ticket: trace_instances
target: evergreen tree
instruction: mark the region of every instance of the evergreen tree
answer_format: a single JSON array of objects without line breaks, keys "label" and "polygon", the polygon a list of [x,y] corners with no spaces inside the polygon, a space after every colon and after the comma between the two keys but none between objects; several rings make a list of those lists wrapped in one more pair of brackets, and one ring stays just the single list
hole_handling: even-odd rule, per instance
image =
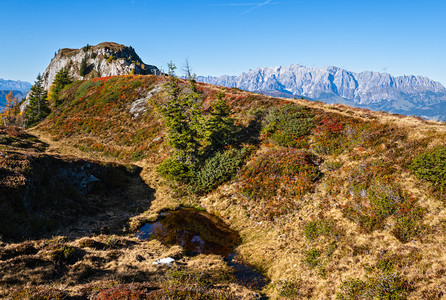
[{"label": "evergreen tree", "polygon": [[168,70],[168,75],[171,77],[176,77],[175,71],[177,68],[175,64],[171,61],[167,64]]},{"label": "evergreen tree", "polygon": [[51,88],[50,91],[50,97],[56,107],[60,105],[61,103],[59,98],[59,94],[60,92],[64,87],[72,82],[69,75],[68,69],[64,68],[62,68],[56,75]]},{"label": "evergreen tree", "polygon": [[170,98],[166,104],[161,110],[164,116],[165,121],[168,128],[168,143],[174,148],[176,159],[189,165],[194,165],[197,161],[201,145],[200,140],[199,130],[201,126],[200,122],[201,118],[200,113],[200,103],[199,98],[195,92],[184,95],[180,95],[181,90],[176,77],[171,77],[171,79],[165,86],[166,91]]},{"label": "evergreen tree", "polygon": [[209,145],[211,151],[218,150],[226,146],[231,144],[234,140],[234,136],[236,133],[236,128],[234,119],[230,117],[231,113],[231,110],[224,99],[224,95],[221,91],[217,95],[217,101],[211,105],[210,115],[206,122],[205,129],[205,135],[208,141]]},{"label": "evergreen tree", "polygon": [[86,75],[87,71],[87,55],[85,55],[81,62],[80,68],[79,75],[83,77]]},{"label": "evergreen tree", "polygon": [[47,97],[47,93],[43,88],[41,75],[39,74],[36,81],[32,87],[30,93],[29,98],[29,102],[27,106],[25,112],[26,120],[26,126],[30,127],[34,126],[44,119],[50,112]]}]

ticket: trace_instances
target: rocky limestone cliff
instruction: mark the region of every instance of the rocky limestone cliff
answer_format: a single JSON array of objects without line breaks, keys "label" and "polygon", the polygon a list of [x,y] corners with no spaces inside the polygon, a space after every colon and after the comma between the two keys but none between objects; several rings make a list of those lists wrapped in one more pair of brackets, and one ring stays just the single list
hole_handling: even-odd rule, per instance
[{"label": "rocky limestone cliff", "polygon": [[230,87],[235,87],[245,90],[258,92],[273,96],[278,96],[292,98],[301,96],[330,103],[344,103],[350,105],[410,115],[412,114],[434,119],[446,119],[446,88],[439,83],[422,76],[404,76],[394,77],[389,74],[368,71],[359,73],[350,72],[341,68],[331,66],[323,68],[311,68],[299,65],[292,65],[283,67],[264,67],[244,73],[239,76],[198,77],[198,81]]},{"label": "rocky limestone cliff", "polygon": [[[103,77],[120,75],[135,74],[145,75],[150,74],[155,74],[159,73],[158,68],[154,66],[145,64],[137,54],[133,48],[111,42],[106,42],[93,46],[87,46],[80,49],[70,49],[66,48],[59,50],[45,71],[42,75],[44,90],[49,90],[54,80],[57,73],[64,67],[69,69],[69,74],[73,80],[78,80],[89,79],[97,77]],[[81,76],[80,73],[81,64],[84,59],[86,60],[85,76]]]}]

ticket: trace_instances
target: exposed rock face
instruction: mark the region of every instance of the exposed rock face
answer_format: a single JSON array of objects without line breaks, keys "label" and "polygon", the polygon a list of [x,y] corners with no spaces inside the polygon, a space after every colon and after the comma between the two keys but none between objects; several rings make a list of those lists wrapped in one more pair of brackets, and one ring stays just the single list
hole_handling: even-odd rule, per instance
[{"label": "exposed rock face", "polygon": [[[44,90],[49,90],[54,80],[57,73],[64,67],[69,69],[69,74],[73,80],[92,79],[90,78],[132,74],[130,73],[143,75],[150,74],[156,74],[160,72],[157,67],[151,65],[147,65],[142,61],[133,48],[110,42],[106,42],[95,46],[87,46],[80,49],[63,49],[58,52],[42,75]],[[85,76],[80,75],[81,64],[84,59],[86,60]]]},{"label": "exposed rock face", "polygon": [[200,76],[198,80],[203,82],[230,87],[235,87],[246,90],[258,92],[274,96],[291,97],[304,97],[331,103],[344,103],[350,105],[410,115],[412,114],[434,119],[446,119],[446,88],[439,83],[422,76],[406,76],[394,77],[386,73],[380,73],[367,71],[359,73],[352,72],[336,67],[331,66],[323,68],[309,68],[298,64],[284,67],[264,67],[244,73],[239,76],[204,77]]}]

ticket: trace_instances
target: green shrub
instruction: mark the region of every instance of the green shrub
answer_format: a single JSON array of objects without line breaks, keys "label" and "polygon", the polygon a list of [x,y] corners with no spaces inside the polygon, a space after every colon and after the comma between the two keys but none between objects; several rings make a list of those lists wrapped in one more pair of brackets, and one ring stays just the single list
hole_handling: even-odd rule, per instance
[{"label": "green shrub", "polygon": [[418,178],[424,179],[430,182],[442,192],[446,190],[446,145],[442,145],[444,146],[439,146],[429,151],[423,153],[419,155],[415,158],[409,168],[415,173]]},{"label": "green shrub", "polygon": [[376,267],[382,272],[386,274],[392,273],[395,269],[395,265],[393,260],[396,259],[393,257],[386,257],[382,259],[381,259],[377,262]]},{"label": "green shrub", "polygon": [[298,281],[283,281],[281,286],[280,289],[280,293],[279,295],[283,297],[287,297],[290,298],[299,296],[300,282]]},{"label": "green shrub", "polygon": [[399,205],[404,202],[406,198],[402,193],[399,187],[394,184],[388,184],[378,179],[375,183],[368,184],[361,189],[357,189],[358,191],[351,202],[348,203],[344,208],[345,215],[358,223],[361,229],[365,232],[371,232],[374,230],[383,228],[385,219],[395,213]]},{"label": "green shrub", "polygon": [[386,163],[381,163],[377,161],[370,161],[369,163],[356,166],[351,169],[348,178],[348,185],[347,190],[353,197],[343,208],[344,215],[358,224],[363,232],[371,232],[377,229],[383,229],[387,218],[391,217],[395,218],[395,224],[392,230],[393,235],[402,242],[407,242],[411,239],[420,235],[424,226],[422,220],[426,210],[419,205],[417,199],[406,194],[397,183],[396,171],[394,167]]},{"label": "green shrub", "polygon": [[72,246],[68,245],[63,245],[55,249],[50,252],[50,259],[56,262],[60,263],[65,262],[69,262],[73,260],[75,256],[76,248]]},{"label": "green shrub", "polygon": [[308,251],[305,254],[304,262],[310,266],[312,268],[313,268],[319,265],[320,261],[321,254],[322,254],[321,250],[317,249],[312,249]]},{"label": "green shrub", "polygon": [[426,213],[426,209],[419,206],[414,198],[410,198],[403,202],[398,208],[395,214],[395,218],[396,220],[394,228],[392,230],[393,235],[402,242],[409,242],[412,238],[420,236],[422,234],[426,227],[423,223],[423,218]]},{"label": "green shrub", "polygon": [[324,164],[324,169],[328,171],[333,171],[337,170],[342,167],[343,163],[339,161],[326,161]]},{"label": "green shrub", "polygon": [[336,240],[341,236],[341,231],[336,225],[334,219],[318,219],[320,220],[311,221],[307,222],[304,227],[304,235],[308,240],[313,240],[320,236],[325,236],[330,237]]},{"label": "green shrub", "polygon": [[185,183],[189,182],[190,179],[194,177],[194,171],[192,166],[178,160],[174,158],[167,158],[159,164],[156,170],[160,175],[169,180],[173,180],[178,181]]},{"label": "green shrub", "polygon": [[343,300],[370,299],[385,299],[398,300],[406,299],[408,293],[411,289],[407,281],[396,273],[381,274],[369,279],[365,281],[358,279],[349,279],[341,284],[341,292],[337,294],[337,299]]},{"label": "green shrub", "polygon": [[207,193],[223,183],[231,179],[235,175],[237,170],[243,163],[245,159],[253,149],[249,147],[246,147],[241,149],[231,149],[215,153],[215,155],[205,161],[203,166],[195,173],[195,177],[193,181],[193,188],[196,193]]},{"label": "green shrub", "polygon": [[[86,81],[82,83],[76,91],[74,95],[75,100],[77,101],[81,98],[86,96],[89,91],[94,87],[95,87],[102,83],[100,82]],[[69,85],[68,87],[70,87]]]},{"label": "green shrub", "polygon": [[291,104],[287,104],[281,107],[272,109],[266,118],[266,124],[262,132],[272,141],[280,146],[300,148],[306,147],[308,143],[307,138],[311,131],[314,125],[313,122],[313,115],[307,107]]},{"label": "green shrub", "polygon": [[351,300],[368,299],[372,299],[371,296],[368,296],[367,293],[370,288],[369,283],[363,281],[359,279],[348,279],[347,281],[343,282],[340,288],[342,292],[337,294],[337,299],[344,300]]}]

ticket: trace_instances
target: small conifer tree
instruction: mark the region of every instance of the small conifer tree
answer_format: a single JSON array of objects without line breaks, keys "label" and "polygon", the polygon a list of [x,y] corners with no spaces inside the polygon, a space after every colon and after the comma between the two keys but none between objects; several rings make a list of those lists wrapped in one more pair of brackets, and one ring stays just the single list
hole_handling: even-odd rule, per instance
[{"label": "small conifer tree", "polygon": [[87,55],[85,55],[81,62],[80,67],[79,75],[83,77],[87,74]]},{"label": "small conifer tree", "polygon": [[[196,163],[201,145],[200,140],[199,129],[201,126],[200,122],[201,118],[199,109],[200,105],[199,100],[196,94],[192,93],[185,95],[180,95],[181,88],[179,86],[177,77],[171,77],[171,79],[165,86],[166,91],[170,98],[166,104],[161,110],[164,116],[165,121],[168,128],[168,142],[174,149],[177,160],[192,165]],[[174,65],[171,64],[169,73],[173,75]]]},{"label": "small conifer tree", "polygon": [[213,151],[218,150],[226,146],[231,144],[234,139],[236,132],[235,120],[231,116],[231,110],[224,99],[224,95],[221,91],[217,95],[217,101],[211,105],[210,115],[206,122],[205,129],[205,135],[209,144],[210,150]]},{"label": "small conifer tree", "polygon": [[36,125],[46,117],[50,112],[47,97],[47,93],[43,88],[41,75],[39,74],[35,83],[32,87],[30,93],[29,98],[29,102],[27,106],[25,111],[26,121],[26,127],[31,127]]},{"label": "small conifer tree", "polygon": [[171,61],[167,64],[168,70],[168,75],[171,77],[176,77],[175,71],[177,68],[175,64]]},{"label": "small conifer tree", "polygon": [[56,76],[51,87],[50,92],[50,97],[56,107],[60,105],[61,103],[59,98],[59,94],[65,86],[73,82],[70,78],[68,70],[69,69],[63,68],[56,74]]}]

